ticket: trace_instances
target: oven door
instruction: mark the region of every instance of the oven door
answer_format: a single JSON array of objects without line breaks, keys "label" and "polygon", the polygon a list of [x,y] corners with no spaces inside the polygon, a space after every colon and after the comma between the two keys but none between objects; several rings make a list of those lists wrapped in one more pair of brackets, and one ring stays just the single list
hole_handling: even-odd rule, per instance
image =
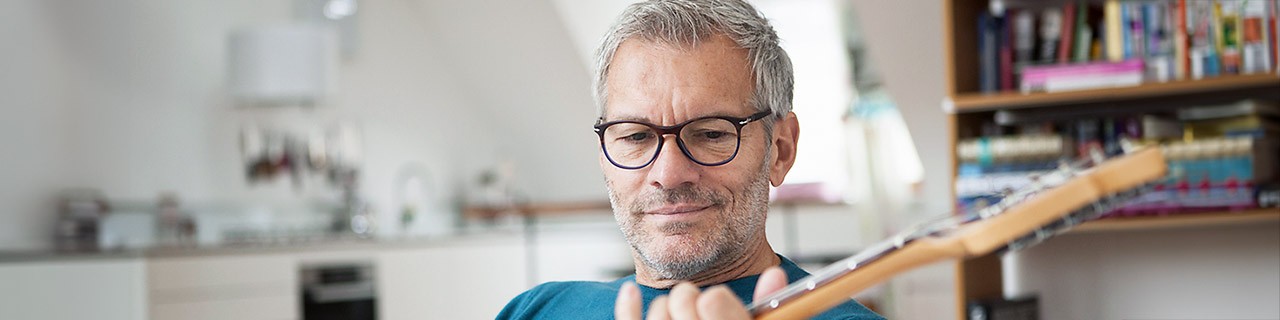
[{"label": "oven door", "polygon": [[368,264],[343,264],[306,267],[302,269],[302,303],[303,319],[312,320],[369,320],[376,319],[376,292],[372,266]]}]

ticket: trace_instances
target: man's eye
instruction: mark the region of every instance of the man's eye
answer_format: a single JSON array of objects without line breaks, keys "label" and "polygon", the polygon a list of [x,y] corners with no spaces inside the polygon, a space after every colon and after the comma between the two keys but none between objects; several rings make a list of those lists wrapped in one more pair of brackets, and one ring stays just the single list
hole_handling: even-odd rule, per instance
[{"label": "man's eye", "polygon": [[649,139],[651,135],[649,133],[645,132],[637,132],[639,133],[634,133],[626,136],[622,138],[628,141],[643,141]]},{"label": "man's eye", "polygon": [[726,132],[718,131],[708,131],[703,133],[703,136],[708,139],[718,139],[728,134]]}]

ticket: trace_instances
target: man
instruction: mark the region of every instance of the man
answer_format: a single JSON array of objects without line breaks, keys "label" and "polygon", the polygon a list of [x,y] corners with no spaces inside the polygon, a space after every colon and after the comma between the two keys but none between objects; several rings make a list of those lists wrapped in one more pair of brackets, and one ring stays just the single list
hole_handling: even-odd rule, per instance
[{"label": "man", "polygon": [[[749,319],[744,304],[808,275],[801,268],[772,250],[765,235],[769,185],[779,186],[794,162],[799,131],[797,117],[791,112],[792,78],[791,64],[770,24],[749,4],[735,0],[660,0],[633,4],[622,14],[597,53],[596,96],[600,117],[595,129],[601,144],[600,160],[617,222],[631,247],[637,274],[612,282],[554,282],[541,285],[518,296],[503,309],[498,318],[641,319]],[[818,318],[857,319],[882,319],[852,300],[822,314]]]}]

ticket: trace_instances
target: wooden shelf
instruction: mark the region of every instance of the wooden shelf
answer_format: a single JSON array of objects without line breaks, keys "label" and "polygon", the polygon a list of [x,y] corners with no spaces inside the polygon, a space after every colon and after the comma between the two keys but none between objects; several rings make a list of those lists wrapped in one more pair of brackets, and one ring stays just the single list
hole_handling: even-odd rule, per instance
[{"label": "wooden shelf", "polygon": [[1171,229],[1198,228],[1221,226],[1272,224],[1280,222],[1280,209],[1271,208],[1236,211],[1196,213],[1188,213],[1164,216],[1119,217],[1090,221],[1071,230],[1066,234],[1079,234]]},{"label": "wooden shelf", "polygon": [[1014,109],[1061,106],[1104,105],[1111,106],[1144,102],[1161,103],[1173,101],[1183,104],[1188,102],[1187,98],[1208,99],[1212,100],[1197,103],[1226,102],[1254,98],[1280,98],[1280,76],[1272,73],[1237,75],[1198,80],[1184,80],[1159,83],[1148,83],[1137,86],[1049,93],[1037,93],[1025,94],[1017,92],[1007,92],[986,94],[980,93],[960,93],[951,99],[948,113],[962,113]]}]

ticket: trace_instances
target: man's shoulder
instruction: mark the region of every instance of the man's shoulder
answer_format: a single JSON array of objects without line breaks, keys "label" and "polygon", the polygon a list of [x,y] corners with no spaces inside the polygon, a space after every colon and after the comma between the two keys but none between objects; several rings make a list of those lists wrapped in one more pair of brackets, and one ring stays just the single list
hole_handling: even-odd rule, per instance
[{"label": "man's shoulder", "polygon": [[604,315],[612,315],[614,301],[623,280],[613,282],[571,281],[549,282],[541,284],[524,292],[510,301],[499,314],[498,319],[557,319],[569,316],[580,318],[585,315],[600,313]]}]

